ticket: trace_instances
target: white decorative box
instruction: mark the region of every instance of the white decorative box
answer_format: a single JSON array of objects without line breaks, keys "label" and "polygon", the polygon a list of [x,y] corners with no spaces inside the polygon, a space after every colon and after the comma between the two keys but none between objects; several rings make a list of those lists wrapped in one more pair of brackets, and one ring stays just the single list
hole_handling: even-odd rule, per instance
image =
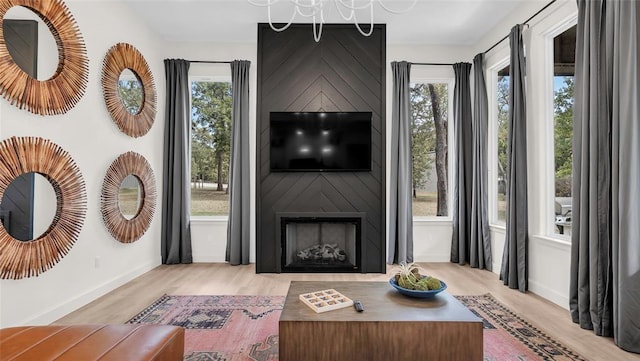
[{"label": "white decorative box", "polygon": [[353,300],[350,299],[334,289],[328,289],[308,293],[300,294],[299,299],[305,304],[317,313],[319,313],[348,307],[353,305]]}]

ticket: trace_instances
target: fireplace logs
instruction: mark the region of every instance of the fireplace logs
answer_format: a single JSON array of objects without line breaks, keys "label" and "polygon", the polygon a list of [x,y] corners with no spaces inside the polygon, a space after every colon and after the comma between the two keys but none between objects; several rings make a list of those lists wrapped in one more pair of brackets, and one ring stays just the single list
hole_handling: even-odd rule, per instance
[{"label": "fireplace logs", "polygon": [[300,251],[298,251],[296,255],[299,260],[303,262],[343,262],[347,260],[347,256],[344,250],[340,249],[336,243],[331,244],[318,244]]}]

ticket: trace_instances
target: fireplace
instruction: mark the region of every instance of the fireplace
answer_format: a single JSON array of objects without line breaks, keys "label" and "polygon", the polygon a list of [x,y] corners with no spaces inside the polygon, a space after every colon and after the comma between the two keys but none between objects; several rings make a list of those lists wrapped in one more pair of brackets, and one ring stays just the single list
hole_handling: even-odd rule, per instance
[{"label": "fireplace", "polygon": [[278,231],[276,237],[281,243],[281,272],[362,272],[361,257],[361,250],[363,235],[363,221],[365,217],[364,213],[277,213]]}]

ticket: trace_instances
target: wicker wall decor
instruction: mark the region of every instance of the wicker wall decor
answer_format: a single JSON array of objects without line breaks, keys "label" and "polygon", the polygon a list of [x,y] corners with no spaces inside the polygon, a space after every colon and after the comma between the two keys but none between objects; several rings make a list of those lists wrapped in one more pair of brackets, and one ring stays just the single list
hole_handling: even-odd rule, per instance
[{"label": "wicker wall decor", "polygon": [[[112,163],[107,172],[103,184],[101,202],[101,211],[106,227],[114,238],[123,243],[132,243],[139,239],[147,230],[153,217],[156,204],[156,189],[154,173],[146,159],[140,154],[133,152],[128,152],[121,155]],[[133,175],[138,179],[140,186],[140,203],[137,214],[132,219],[126,219],[122,213],[118,204],[120,187],[124,179],[129,175]]]},{"label": "wicker wall decor", "polygon": [[5,191],[15,178],[25,173],[33,172],[41,174],[51,183],[57,198],[56,213],[50,226],[39,238],[26,242],[15,239],[0,225],[0,279],[18,279],[37,275],[53,267],[60,259],[66,255],[77,239],[85,218],[86,210],[86,196],[85,185],[81,172],[69,154],[59,146],[46,139],[35,137],[13,137],[0,142],[0,200],[4,195]]},{"label": "wicker wall decor", "polygon": [[[0,75],[0,93],[12,104],[36,114],[47,115],[64,114],[76,105],[85,93],[88,79],[88,59],[84,42],[74,18],[62,0],[0,0]],[[4,37],[2,20],[9,9],[16,6],[23,6],[37,14],[46,24],[53,35],[58,49],[58,66],[53,76],[47,80],[41,81],[31,77],[15,63],[7,48]]]},{"label": "wicker wall decor", "polygon": [[[108,50],[103,63],[102,86],[107,108],[112,118],[122,132],[132,137],[140,137],[146,134],[152,126],[156,115],[156,94],[153,76],[146,61],[140,52],[132,45],[125,43],[118,43]],[[118,91],[118,82],[121,74],[124,69],[130,69],[142,84],[143,92],[142,106],[136,114],[130,113],[120,98]]]}]

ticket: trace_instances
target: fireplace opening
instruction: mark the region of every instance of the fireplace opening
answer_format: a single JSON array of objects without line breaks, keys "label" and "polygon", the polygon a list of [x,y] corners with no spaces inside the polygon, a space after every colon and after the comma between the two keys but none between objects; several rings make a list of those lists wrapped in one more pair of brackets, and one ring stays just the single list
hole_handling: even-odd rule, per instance
[{"label": "fireplace opening", "polygon": [[280,217],[280,236],[282,244],[281,272],[360,272],[361,268],[360,250],[362,235],[362,217],[335,216],[307,217]]}]

